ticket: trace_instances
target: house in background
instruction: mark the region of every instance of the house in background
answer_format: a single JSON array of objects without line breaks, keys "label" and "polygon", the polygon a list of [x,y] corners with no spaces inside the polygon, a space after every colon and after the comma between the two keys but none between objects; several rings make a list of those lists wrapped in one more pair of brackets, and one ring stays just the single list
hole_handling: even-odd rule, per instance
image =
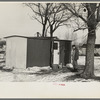
[{"label": "house in background", "polygon": [[[100,56],[100,37],[99,39],[100,35],[100,33],[99,35],[100,31],[99,33],[100,30],[98,30],[97,29],[96,36],[95,44],[94,53],[95,56]],[[79,47],[80,55],[86,55],[86,51],[87,37],[89,35],[84,35],[86,36],[83,36],[82,40],[79,44]],[[84,33],[85,33],[85,32],[84,31]]]},{"label": "house in background", "polygon": [[40,37],[29,37],[13,35],[13,36],[4,37],[6,38],[6,67],[13,68],[11,67],[18,68],[24,68],[24,69],[28,67],[38,66],[42,67],[43,66],[48,66],[58,64],[66,65],[66,64],[71,62],[71,41],[69,40],[60,40],[56,38],[44,37],[46,38]]},{"label": "house in background", "polygon": [[5,53],[6,41],[1,39],[0,40],[0,68],[2,68],[5,64]]},{"label": "house in background", "polygon": [[[100,56],[100,44],[95,44],[94,55],[96,56]],[[81,54],[79,55],[86,55],[86,44],[83,44],[80,48]]]}]

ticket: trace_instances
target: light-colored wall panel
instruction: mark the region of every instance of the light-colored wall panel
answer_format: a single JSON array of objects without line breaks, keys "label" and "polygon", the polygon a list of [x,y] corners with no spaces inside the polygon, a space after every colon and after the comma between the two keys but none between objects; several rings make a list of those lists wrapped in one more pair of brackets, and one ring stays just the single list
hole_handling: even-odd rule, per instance
[{"label": "light-colored wall panel", "polygon": [[25,70],[26,66],[27,61],[26,63],[27,59],[27,38],[16,37],[15,39],[16,41],[16,68],[24,68]]},{"label": "light-colored wall panel", "polygon": [[18,37],[9,37],[11,38],[7,38],[7,42],[6,55],[6,67],[13,68],[11,67],[20,68],[26,68],[26,62],[27,48],[27,39],[26,38]]}]

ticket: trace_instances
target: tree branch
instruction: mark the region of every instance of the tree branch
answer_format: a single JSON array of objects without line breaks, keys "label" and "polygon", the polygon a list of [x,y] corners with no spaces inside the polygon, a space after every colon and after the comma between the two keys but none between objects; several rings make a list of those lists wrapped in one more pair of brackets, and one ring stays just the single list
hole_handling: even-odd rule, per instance
[{"label": "tree branch", "polygon": [[87,27],[85,28],[78,28],[73,31],[74,32],[81,30],[89,29]]},{"label": "tree branch", "polygon": [[80,18],[86,23],[87,23],[87,20],[85,19],[80,15],[76,12],[74,12],[69,8],[68,8],[66,4],[63,4],[64,7],[68,10],[74,15]]}]

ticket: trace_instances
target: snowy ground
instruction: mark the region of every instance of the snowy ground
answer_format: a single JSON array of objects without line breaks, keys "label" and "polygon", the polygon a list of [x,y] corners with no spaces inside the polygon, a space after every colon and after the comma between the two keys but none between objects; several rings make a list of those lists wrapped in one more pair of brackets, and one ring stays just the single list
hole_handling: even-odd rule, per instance
[{"label": "snowy ground", "polygon": [[47,67],[35,67],[29,68],[25,70],[12,70],[14,71],[9,70],[5,70],[1,69],[0,72],[0,82],[67,82],[69,81],[74,82],[72,81],[76,82],[78,81],[85,82],[100,81],[100,57],[95,57],[95,75],[99,77],[95,79],[83,79],[78,76],[76,76],[76,74],[82,72],[82,70],[84,66],[85,62],[85,58],[84,56],[80,56],[80,59],[78,61],[79,67],[79,71],[77,72],[72,72],[68,69],[65,67],[62,69],[57,71],[53,71],[49,66]]}]

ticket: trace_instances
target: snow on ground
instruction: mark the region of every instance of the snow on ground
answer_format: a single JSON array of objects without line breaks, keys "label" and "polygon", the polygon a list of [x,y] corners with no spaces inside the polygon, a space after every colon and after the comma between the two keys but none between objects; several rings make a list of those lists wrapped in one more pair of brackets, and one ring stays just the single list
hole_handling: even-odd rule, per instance
[{"label": "snow on ground", "polygon": [[[43,67],[39,67],[33,66],[35,67],[28,68],[24,70],[18,69],[20,70],[16,69],[18,70],[14,69],[13,71],[9,70],[5,70],[1,69],[0,72],[0,82],[85,82],[100,81],[100,78],[94,79],[85,79],[81,78],[78,76],[76,76],[76,74],[82,72],[82,70],[85,64],[85,58],[84,56],[80,56],[79,60],[78,61],[79,67],[79,71],[77,72],[71,72],[68,68],[64,67],[64,68],[57,71],[53,71],[49,66]],[[100,57],[95,57],[95,75],[100,77]]]}]

